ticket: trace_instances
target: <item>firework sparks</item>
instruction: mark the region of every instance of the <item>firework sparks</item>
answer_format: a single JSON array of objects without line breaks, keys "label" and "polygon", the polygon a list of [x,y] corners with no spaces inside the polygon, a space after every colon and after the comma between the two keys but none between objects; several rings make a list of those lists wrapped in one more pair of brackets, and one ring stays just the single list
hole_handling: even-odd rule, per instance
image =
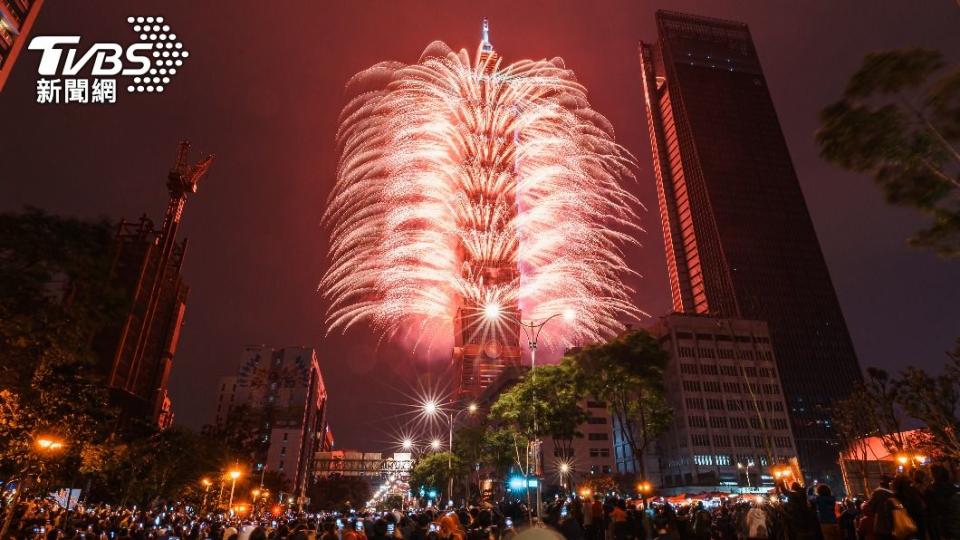
[{"label": "firework sparks", "polygon": [[621,278],[628,273],[620,248],[636,233],[638,202],[620,184],[633,176],[633,158],[614,141],[612,125],[589,106],[585,89],[560,59],[518,62],[504,66],[486,39],[472,62],[466,50],[455,52],[439,41],[429,46],[417,64],[380,63],[358,74],[347,84],[351,98],[342,113],[337,137],[340,155],[338,175],[324,221],[331,231],[330,266],[319,287],[331,302],[330,327],[344,329],[363,321],[389,335],[406,328],[425,336],[450,335],[458,308],[492,306],[536,320],[558,313],[575,313],[542,334],[544,342],[560,345],[602,339],[622,329],[621,320],[640,316]]}]

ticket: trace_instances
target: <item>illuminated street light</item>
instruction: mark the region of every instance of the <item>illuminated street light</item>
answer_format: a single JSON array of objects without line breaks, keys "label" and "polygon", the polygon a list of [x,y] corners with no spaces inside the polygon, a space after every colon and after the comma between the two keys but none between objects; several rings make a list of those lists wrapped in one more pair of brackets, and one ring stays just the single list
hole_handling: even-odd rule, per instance
[{"label": "illuminated street light", "polygon": [[[463,413],[473,414],[477,412],[479,408],[477,404],[472,402],[464,409],[454,412],[453,411],[447,412],[442,409],[443,405],[439,404],[436,399],[429,399],[423,403],[423,413],[430,418],[442,414],[447,418],[449,431],[448,444],[448,469],[452,470],[452,461],[453,443],[454,425],[458,416]],[[452,498],[453,482],[453,476],[451,475],[448,487],[448,498]],[[435,451],[440,448],[440,441],[436,439],[431,442],[431,448]],[[498,316],[499,312],[499,307],[497,307],[497,314],[493,316]]]},{"label": "illuminated street light", "polygon": [[402,448],[407,451],[412,450],[413,446],[413,441],[409,438],[405,438],[402,442]]},{"label": "illuminated street light", "polygon": [[746,480],[748,488],[751,488],[750,467],[754,466],[754,462],[750,461],[745,464],[738,462],[737,464],[737,468],[745,471]]},{"label": "illuminated street light", "polygon": [[51,437],[40,437],[36,439],[35,443],[38,449],[45,452],[52,452],[60,450],[65,446],[65,443],[61,440]]},{"label": "illuminated street light", "polygon": [[499,318],[502,311],[500,305],[495,303],[488,303],[484,308],[484,315],[486,319],[490,320],[494,320]]},{"label": "illuminated street light", "polygon": [[229,508],[233,509],[233,501],[236,483],[237,479],[242,475],[241,471],[237,469],[234,469],[230,471],[229,470],[228,475],[232,480],[230,493],[228,507]]},{"label": "illuminated street light", "polygon": [[202,504],[200,509],[205,509],[206,507],[208,495],[209,490],[212,484],[212,481],[204,477],[200,481],[204,488],[204,495]]}]

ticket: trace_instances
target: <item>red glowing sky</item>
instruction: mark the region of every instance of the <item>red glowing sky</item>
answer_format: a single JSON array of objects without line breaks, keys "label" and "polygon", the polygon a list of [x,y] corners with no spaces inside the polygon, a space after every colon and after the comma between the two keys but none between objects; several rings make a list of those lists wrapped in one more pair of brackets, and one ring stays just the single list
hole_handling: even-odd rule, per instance
[{"label": "red glowing sky", "polygon": [[[762,1],[506,1],[196,2],[187,0],[138,2],[96,1],[47,0],[35,29],[36,34],[81,34],[84,40],[130,42],[125,18],[130,15],[164,15],[192,54],[164,95],[121,95],[117,106],[42,106],[34,103],[37,55],[25,51],[0,99],[2,170],[0,174],[0,211],[14,210],[28,204],[71,215],[136,218],[145,211],[159,221],[165,204],[164,180],[180,137],[191,138],[195,149],[219,154],[209,177],[187,206],[184,230],[191,240],[184,272],[192,288],[184,333],[170,384],[179,421],[196,426],[212,419],[215,379],[235,369],[242,345],[256,343],[317,345],[331,397],[331,420],[340,447],[378,448],[389,438],[390,416],[415,382],[404,351],[380,347],[364,331],[324,338],[323,305],[313,290],[324,269],[324,237],[318,223],[335,167],[333,138],[345,81],[356,72],[386,58],[412,62],[434,38],[472,51],[478,43],[480,18],[490,17],[493,43],[506,60],[562,56],[590,91],[592,105],[614,122],[619,141],[638,157],[641,169],[634,191],[646,205],[644,248],[630,252],[630,261],[645,278],[636,282],[638,305],[656,315],[670,308],[636,54],[639,39],[655,39],[654,10],[666,8],[743,21],[750,25],[793,158],[862,363],[892,368],[908,364],[939,366],[957,334],[957,264],[906,248],[904,239],[921,221],[912,211],[887,207],[868,179],[846,174],[819,161],[813,139],[818,110],[836,97],[866,51],[920,45],[956,52],[960,7],[948,0],[924,2],[822,1],[788,4]],[[446,361],[435,359],[436,381]]]}]

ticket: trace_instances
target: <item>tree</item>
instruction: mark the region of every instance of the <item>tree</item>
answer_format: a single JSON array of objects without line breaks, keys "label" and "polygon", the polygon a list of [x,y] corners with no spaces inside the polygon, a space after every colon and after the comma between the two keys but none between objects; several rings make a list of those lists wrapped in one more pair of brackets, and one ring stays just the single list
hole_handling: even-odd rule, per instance
[{"label": "tree", "polygon": [[[92,344],[96,335],[122,314],[124,292],[111,283],[113,228],[108,222],[89,222],[52,216],[34,208],[20,213],[0,214],[0,316],[0,386],[4,389],[0,413],[0,472],[16,477],[43,464],[48,479],[71,481],[86,446],[106,440],[115,413],[106,406],[107,399]],[[41,464],[32,443],[38,435],[51,435],[64,439],[66,445],[57,458]]]},{"label": "tree", "polygon": [[897,396],[898,402],[909,415],[925,423],[936,446],[938,453],[953,460],[960,460],[960,421],[957,414],[960,403],[960,340],[958,340],[956,349],[948,354],[949,361],[941,375],[933,376],[915,367],[908,367],[897,382],[899,392]]},{"label": "tree", "polygon": [[460,458],[450,452],[437,452],[428,454],[420,458],[414,466],[410,476],[410,485],[415,492],[422,486],[428,490],[432,488],[439,492],[444,490],[448,485],[451,478],[455,479],[466,471]]},{"label": "tree", "polygon": [[871,174],[891,204],[917,208],[931,217],[933,224],[910,239],[912,245],[932,250],[944,256],[960,256],[960,150],[960,70],[955,66],[947,67],[942,54],[932,50],[916,48],[867,54],[859,70],[851,78],[841,100],[821,111],[821,126],[816,135],[822,157],[849,170]]},{"label": "tree", "polygon": [[870,462],[879,457],[870,455],[870,446],[867,437],[877,433],[878,428],[873,419],[873,403],[862,386],[857,386],[846,399],[836,402],[831,410],[832,424],[841,444],[842,450],[848,457],[847,461],[854,469],[861,481],[863,490],[862,494],[869,495],[870,489],[868,480],[869,474],[868,468]]},{"label": "tree", "polygon": [[519,469],[525,470],[523,459],[529,440],[524,434],[509,426],[490,426],[485,430],[480,449],[482,464],[493,469],[496,478],[503,480],[508,476],[511,468],[515,466]]},{"label": "tree", "polygon": [[578,426],[587,420],[589,414],[579,405],[584,395],[575,378],[576,372],[570,364],[537,367],[529,372],[515,385],[501,395],[491,408],[490,414],[492,418],[511,426],[530,439],[546,436],[551,437],[556,448],[561,449],[562,455],[571,455],[573,438],[583,435],[577,431]]},{"label": "tree", "polygon": [[221,425],[213,426],[205,426],[204,432],[208,437],[218,440],[223,451],[223,463],[254,463],[258,455],[264,455],[269,447],[269,440],[264,440],[262,427],[263,413],[247,403],[243,403],[232,408]]},{"label": "tree", "polygon": [[904,421],[902,410],[898,404],[901,399],[900,392],[900,385],[885,370],[871,367],[867,369],[867,376],[859,388],[867,405],[861,412],[867,415],[867,420],[875,426],[875,432],[881,439],[888,451],[895,453],[903,452],[907,446],[903,427]]},{"label": "tree", "polygon": [[588,346],[564,358],[563,363],[571,366],[574,378],[587,394],[605,402],[614,421],[614,427],[619,430],[630,449],[637,465],[641,478],[646,478],[645,454],[658,435],[669,427],[672,412],[665,399],[664,372],[669,356],[661,347],[657,339],[646,331],[636,331],[623,334],[610,342]]}]

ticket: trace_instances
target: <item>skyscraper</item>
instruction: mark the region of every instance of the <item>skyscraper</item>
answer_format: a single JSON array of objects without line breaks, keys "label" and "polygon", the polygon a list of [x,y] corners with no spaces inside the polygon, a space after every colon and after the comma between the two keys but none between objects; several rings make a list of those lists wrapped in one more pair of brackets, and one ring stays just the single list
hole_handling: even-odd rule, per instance
[{"label": "skyscraper", "polygon": [[20,52],[26,45],[26,40],[42,6],[44,0],[0,0],[0,90],[1,92]]},{"label": "skyscraper", "polygon": [[674,311],[768,322],[801,463],[811,476],[835,475],[837,453],[827,410],[832,402],[847,395],[852,383],[861,377],[857,359],[776,114],[749,29],[742,23],[658,10],[656,16],[659,38],[655,44],[641,43],[640,54],[647,113]]},{"label": "skyscraper", "polygon": [[[511,300],[503,306],[497,305],[495,313],[488,313],[478,298],[462,298],[454,324],[454,364],[459,376],[457,395],[461,397],[475,397],[501,374],[506,367],[520,365],[519,327],[514,321],[520,319],[516,301],[517,294],[513,292],[503,295]],[[460,245],[457,249],[463,253],[463,279],[468,282],[477,282],[485,289],[488,296],[495,298],[497,292],[518,288],[519,278],[516,261],[516,244],[510,245],[505,249],[496,244],[496,238],[513,227],[513,218],[516,212],[516,201],[509,195],[493,204],[485,200],[489,186],[477,181],[467,195],[478,213],[488,213],[494,217],[488,220],[471,220],[464,223],[464,227],[476,228],[472,236],[483,239],[474,246]],[[483,19],[482,40],[475,70],[486,75],[478,78],[480,87],[485,94],[492,84],[489,79],[499,63],[499,57],[489,40],[489,22]],[[476,138],[486,144],[498,136],[495,125],[485,121]],[[488,320],[491,315],[506,322],[493,324]],[[501,173],[497,171],[484,173],[492,177]]]}]

